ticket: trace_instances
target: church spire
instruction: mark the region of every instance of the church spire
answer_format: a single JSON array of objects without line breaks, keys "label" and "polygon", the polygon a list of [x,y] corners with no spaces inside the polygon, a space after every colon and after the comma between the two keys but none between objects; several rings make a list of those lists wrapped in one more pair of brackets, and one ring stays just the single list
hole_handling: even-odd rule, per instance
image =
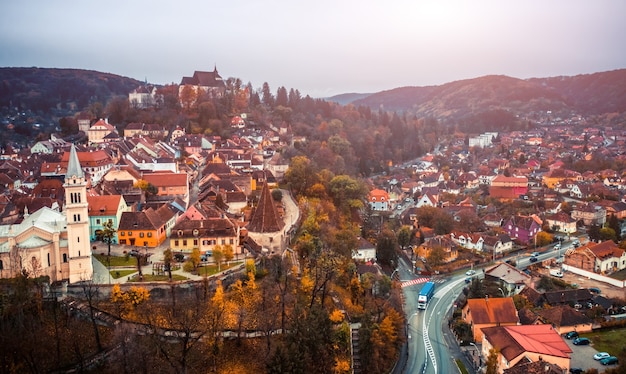
[{"label": "church spire", "polygon": [[74,176],[78,178],[84,178],[84,174],[80,164],[74,144],[71,145],[69,160],[67,169],[66,178],[70,178]]},{"label": "church spire", "polygon": [[261,233],[274,232],[280,231],[283,227],[284,223],[280,217],[274,205],[270,190],[266,181],[263,186],[259,201],[257,206],[253,213],[249,223],[247,227],[249,231]]}]

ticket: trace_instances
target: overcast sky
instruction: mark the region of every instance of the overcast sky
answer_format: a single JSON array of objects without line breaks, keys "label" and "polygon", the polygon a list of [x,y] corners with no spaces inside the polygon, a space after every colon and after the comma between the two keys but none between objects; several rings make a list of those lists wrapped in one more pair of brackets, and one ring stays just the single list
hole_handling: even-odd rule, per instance
[{"label": "overcast sky", "polygon": [[197,70],[212,71],[215,65],[223,78],[236,77],[258,89],[266,81],[274,94],[279,86],[297,89],[304,95],[323,97],[352,92],[369,93],[405,86],[428,86],[492,74],[501,74],[521,78],[584,74],[626,68],[626,0],[432,0],[310,0],[227,0],[221,1],[149,0],[70,1],[66,0],[2,0],[0,4],[0,66],[78,68],[112,73],[158,84],[177,83]]}]

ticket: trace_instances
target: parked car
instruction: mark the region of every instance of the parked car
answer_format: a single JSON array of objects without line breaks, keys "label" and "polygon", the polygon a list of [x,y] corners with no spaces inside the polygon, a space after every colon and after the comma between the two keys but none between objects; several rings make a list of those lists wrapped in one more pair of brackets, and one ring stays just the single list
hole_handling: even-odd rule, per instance
[{"label": "parked car", "polygon": [[618,361],[617,357],[613,356],[611,356],[600,360],[600,363],[603,365],[608,365],[617,364],[618,362]]},{"label": "parked car", "polygon": [[468,270],[465,274],[468,276],[471,276],[475,274],[476,273],[475,270],[471,269],[472,270]]},{"label": "parked car", "polygon": [[573,339],[579,337],[579,334],[575,331],[571,331],[567,333],[566,332],[565,337],[567,339]]},{"label": "parked car", "polygon": [[538,261],[537,257],[532,257],[528,260],[532,263],[536,262]]},{"label": "parked car", "polygon": [[601,290],[599,288],[593,287],[588,288],[589,291],[596,294],[601,294]]},{"label": "parked car", "polygon": [[601,360],[605,358],[607,358],[611,356],[609,353],[605,352],[598,352],[593,356],[594,360]]},{"label": "parked car", "polygon": [[533,252],[531,255],[531,257],[535,257],[539,256],[539,252]]},{"label": "parked car", "polygon": [[569,373],[572,374],[583,374],[584,372],[585,371],[581,368],[570,368]]},{"label": "parked car", "polygon": [[576,345],[588,345],[590,344],[590,340],[587,338],[582,337],[578,337],[573,340],[573,344]]}]

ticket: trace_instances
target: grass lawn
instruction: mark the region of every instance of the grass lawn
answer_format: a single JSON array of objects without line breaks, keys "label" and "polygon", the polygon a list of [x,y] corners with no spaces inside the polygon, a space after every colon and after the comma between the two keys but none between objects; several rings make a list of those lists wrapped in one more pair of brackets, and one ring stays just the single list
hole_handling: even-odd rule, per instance
[{"label": "grass lawn", "polygon": [[[209,265],[198,268],[198,275],[205,276],[210,276],[214,274],[218,273],[218,269],[217,265],[213,264]],[[231,262],[230,264],[221,264],[219,271],[224,271],[234,267],[239,266],[242,262],[243,261],[239,261],[235,262]]]},{"label": "grass lawn", "polygon": [[[137,262],[136,258],[131,256],[125,257],[127,256],[110,256],[110,266],[136,266]],[[108,266],[107,256],[99,254],[94,254],[97,260],[101,262],[104,266]]]},{"label": "grass lawn", "polygon": [[125,270],[114,270],[110,271],[111,275],[112,278],[117,279],[128,275],[137,272],[137,270],[123,269]]},{"label": "grass lawn", "polygon": [[624,269],[610,275],[611,278],[621,280],[626,280],[626,269]]},{"label": "grass lawn", "polygon": [[[166,273],[166,275],[160,275],[144,274],[143,277],[143,282],[158,281],[169,281],[169,277]],[[176,274],[172,274],[172,279],[173,281],[177,281],[186,280],[187,278],[181,275]],[[130,278],[129,282],[137,282],[139,281],[138,276],[138,274]]]},{"label": "grass lawn", "polygon": [[600,352],[607,352],[611,354],[616,356],[626,340],[626,328],[608,330],[590,333],[581,334],[581,335],[590,339],[594,348],[595,349]]}]

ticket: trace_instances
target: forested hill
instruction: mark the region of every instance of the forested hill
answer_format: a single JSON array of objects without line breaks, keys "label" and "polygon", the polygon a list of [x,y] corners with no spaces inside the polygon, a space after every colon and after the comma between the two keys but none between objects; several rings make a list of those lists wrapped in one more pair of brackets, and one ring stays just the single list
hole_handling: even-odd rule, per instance
[{"label": "forested hill", "polygon": [[[612,71],[583,75],[546,78],[520,79],[498,75],[486,76],[472,79],[457,81],[437,86],[417,87],[403,87],[375,93],[362,98],[352,94],[356,98],[350,102],[356,106],[363,105],[374,109],[383,108],[390,111],[399,111],[413,113],[420,117],[426,117],[460,119],[479,112],[502,110],[518,113],[528,113],[551,110],[556,113],[568,112],[585,115],[597,115],[609,113],[626,113],[626,69]],[[342,103],[346,104],[344,96],[339,95]],[[329,101],[341,102],[332,96]]]},{"label": "forested hill", "polygon": [[87,70],[73,69],[39,68],[19,68],[9,67],[0,69],[0,107],[24,107],[36,111],[46,112],[54,108],[66,109],[68,105],[81,109],[85,107],[91,102],[98,101],[105,103],[113,96],[126,95],[132,90],[141,85],[141,81],[108,73]]}]

